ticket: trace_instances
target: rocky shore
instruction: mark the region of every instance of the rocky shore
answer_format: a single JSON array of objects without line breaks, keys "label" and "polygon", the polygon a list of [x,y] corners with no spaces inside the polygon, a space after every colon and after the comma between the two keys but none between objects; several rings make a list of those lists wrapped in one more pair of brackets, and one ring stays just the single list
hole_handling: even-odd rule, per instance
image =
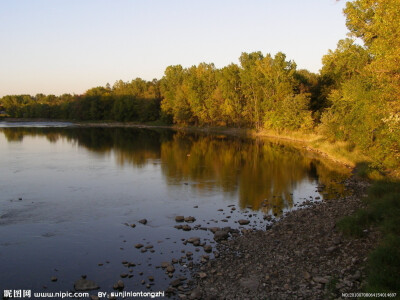
[{"label": "rocky shore", "polygon": [[193,272],[194,282],[192,291],[185,293],[177,294],[180,299],[323,299],[332,299],[341,298],[342,293],[360,291],[365,275],[365,264],[368,254],[378,239],[378,233],[374,230],[367,232],[363,238],[356,239],[343,236],[336,228],[335,223],[344,216],[353,214],[356,210],[364,205],[362,200],[368,183],[351,178],[345,182],[346,187],[352,191],[351,195],[342,198],[316,203],[311,207],[290,212],[273,226],[264,231],[244,231],[243,235],[227,240],[219,241],[216,258],[196,265]]}]

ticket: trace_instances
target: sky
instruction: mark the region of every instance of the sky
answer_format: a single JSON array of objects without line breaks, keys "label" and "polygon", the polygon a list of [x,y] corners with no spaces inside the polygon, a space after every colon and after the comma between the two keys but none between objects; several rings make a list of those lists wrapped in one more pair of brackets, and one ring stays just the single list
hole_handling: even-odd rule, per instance
[{"label": "sky", "polygon": [[335,49],[338,41],[346,37],[345,18],[342,11],[346,1],[327,0],[49,0],[0,0],[0,96],[15,94],[35,94],[39,93],[60,95],[64,93],[81,94],[90,88],[114,83],[118,80],[129,81],[138,77],[149,80],[162,78],[166,66],[181,64],[184,68],[204,62],[213,63],[218,68],[237,62],[242,52],[260,51],[264,54],[268,53],[275,54],[280,51],[286,54],[287,58],[296,62],[298,68],[318,72],[321,67],[321,58],[331,49]]}]

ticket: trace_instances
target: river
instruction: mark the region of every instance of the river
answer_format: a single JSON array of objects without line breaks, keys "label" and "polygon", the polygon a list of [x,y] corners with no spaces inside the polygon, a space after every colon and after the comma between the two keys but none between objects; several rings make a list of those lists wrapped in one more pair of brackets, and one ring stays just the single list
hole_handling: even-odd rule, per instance
[{"label": "river", "polygon": [[[84,275],[101,287],[92,293],[113,291],[113,285],[119,280],[124,281],[125,291],[165,291],[173,280],[183,276],[181,290],[185,289],[190,276],[190,269],[193,263],[213,258],[214,252],[206,252],[203,246],[208,245],[215,251],[216,245],[210,227],[231,227],[233,235],[240,234],[240,230],[264,230],[288,211],[305,207],[311,202],[328,201],[346,192],[341,182],[349,176],[347,169],[303,149],[280,141],[200,132],[189,132],[158,128],[87,128],[68,123],[0,123],[0,286],[8,290],[55,291],[74,290],[74,282]],[[174,260],[174,273],[168,273],[159,265]],[[176,216],[193,216],[196,221],[179,223],[174,220]],[[191,237],[201,238],[199,243],[186,242]],[[190,225],[190,232],[179,229],[179,225]],[[249,220],[249,225],[239,225],[238,220]],[[139,223],[145,218],[146,224]]]}]

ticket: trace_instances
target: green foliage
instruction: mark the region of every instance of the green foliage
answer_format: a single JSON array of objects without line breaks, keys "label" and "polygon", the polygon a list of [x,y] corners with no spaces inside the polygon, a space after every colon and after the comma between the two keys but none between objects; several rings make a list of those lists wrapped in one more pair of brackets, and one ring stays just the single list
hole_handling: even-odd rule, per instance
[{"label": "green foliage", "polygon": [[325,77],[327,81],[331,82],[331,88],[338,89],[342,83],[356,75],[361,73],[362,69],[370,62],[370,57],[367,51],[363,47],[356,45],[352,39],[347,38],[338,42],[336,51],[329,50],[328,54],[323,57],[322,60],[323,66],[321,70],[321,76]]},{"label": "green foliage", "polygon": [[25,118],[40,118],[86,120],[111,120],[127,122],[132,121],[144,122],[158,120],[160,111],[160,95],[158,81],[147,82],[140,79],[136,79],[130,83],[125,83],[121,81],[117,82],[113,88],[107,87],[97,87],[90,89],[83,95],[76,95],[64,94],[58,97],[51,95],[47,95],[39,94],[33,97],[28,95],[10,96],[6,96],[1,99],[2,104],[7,113],[10,117]]},{"label": "green foliage", "polygon": [[174,123],[180,124],[232,126],[247,126],[260,129],[267,125],[269,129],[284,130],[305,130],[313,127],[310,110],[310,94],[305,85],[311,85],[310,81],[303,81],[301,88],[296,71],[296,63],[286,60],[286,56],[282,53],[278,53],[273,57],[269,54],[264,56],[260,51],[251,53],[242,53],[239,59],[241,65],[232,64],[219,70],[212,64],[203,63],[184,69],[180,65],[167,67],[165,74],[160,83],[162,98],[161,109],[164,116],[171,115]]},{"label": "green foliage", "polygon": [[274,129],[278,131],[288,130],[291,131],[298,131],[300,130],[305,131],[309,130],[313,127],[313,123],[311,113],[308,108],[309,104],[309,95],[305,94],[297,94],[299,95],[289,96],[282,100],[278,109],[274,110],[267,111],[265,114],[265,127]]},{"label": "green foliage", "polygon": [[377,226],[383,234],[383,238],[379,246],[374,250],[370,254],[367,267],[368,272],[366,292],[398,292],[400,289],[400,259],[400,183],[391,181],[377,181],[369,188],[367,201],[368,205],[367,209],[360,210],[354,215],[341,219],[337,224],[338,228],[343,231],[346,235],[358,237],[363,235],[364,231],[372,226]]},{"label": "green foliage", "polygon": [[347,3],[345,11],[347,19],[347,25],[353,36],[362,39],[364,43],[364,47],[356,45],[349,39],[340,41],[336,50],[331,52],[323,58],[324,65],[321,71],[323,77],[328,78],[330,92],[328,99],[333,105],[322,114],[320,131],[332,140],[344,140],[355,144],[367,155],[372,159],[375,165],[385,168],[395,169],[400,167],[400,67],[399,63],[400,59],[400,2],[396,0],[356,0]]},{"label": "green foliage", "polygon": [[368,272],[368,283],[366,287],[366,292],[398,292],[400,289],[400,239],[398,235],[388,235],[381,244],[369,255]]},{"label": "green foliage", "polygon": [[367,211],[363,210],[360,210],[355,214],[351,216],[347,216],[338,221],[337,226],[346,236],[360,237],[363,236],[365,228],[371,224],[374,220],[372,215],[370,215]]}]

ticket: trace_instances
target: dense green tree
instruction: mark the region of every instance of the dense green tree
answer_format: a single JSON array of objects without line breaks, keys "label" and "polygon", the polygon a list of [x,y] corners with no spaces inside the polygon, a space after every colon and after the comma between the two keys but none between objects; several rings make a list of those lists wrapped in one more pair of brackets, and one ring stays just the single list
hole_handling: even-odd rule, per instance
[{"label": "dense green tree", "polygon": [[197,66],[193,66],[188,69],[187,77],[186,79],[188,91],[188,101],[192,112],[195,125],[199,125],[212,124],[217,121],[221,114],[220,111],[220,103],[215,103],[218,98],[213,96],[217,86],[216,70],[214,64],[201,63]]},{"label": "dense green tree", "polygon": [[332,107],[326,111],[322,118],[322,132],[334,139],[346,140],[357,145],[371,157],[375,159],[375,163],[395,167],[400,164],[400,42],[400,2],[396,0],[357,0],[347,3],[345,11],[348,28],[353,36],[361,39],[364,43],[364,47],[354,45],[348,40],[340,42],[337,50],[329,53],[324,62],[323,74],[336,75],[336,84],[329,97],[332,103]]},{"label": "dense green tree", "polygon": [[161,103],[161,107],[164,113],[164,114],[171,115],[174,123],[183,124],[187,124],[193,121],[193,114],[191,110],[190,105],[188,98],[188,88],[186,80],[188,71],[180,65],[170,66],[166,68],[164,77],[161,79],[160,87],[163,99]]},{"label": "dense green tree", "polygon": [[218,77],[218,86],[215,94],[221,98],[221,117],[225,125],[242,126],[248,125],[247,120],[241,116],[243,115],[245,104],[245,99],[242,93],[242,84],[240,74],[241,71],[238,65],[234,64],[230,64],[220,70],[217,75]]}]

